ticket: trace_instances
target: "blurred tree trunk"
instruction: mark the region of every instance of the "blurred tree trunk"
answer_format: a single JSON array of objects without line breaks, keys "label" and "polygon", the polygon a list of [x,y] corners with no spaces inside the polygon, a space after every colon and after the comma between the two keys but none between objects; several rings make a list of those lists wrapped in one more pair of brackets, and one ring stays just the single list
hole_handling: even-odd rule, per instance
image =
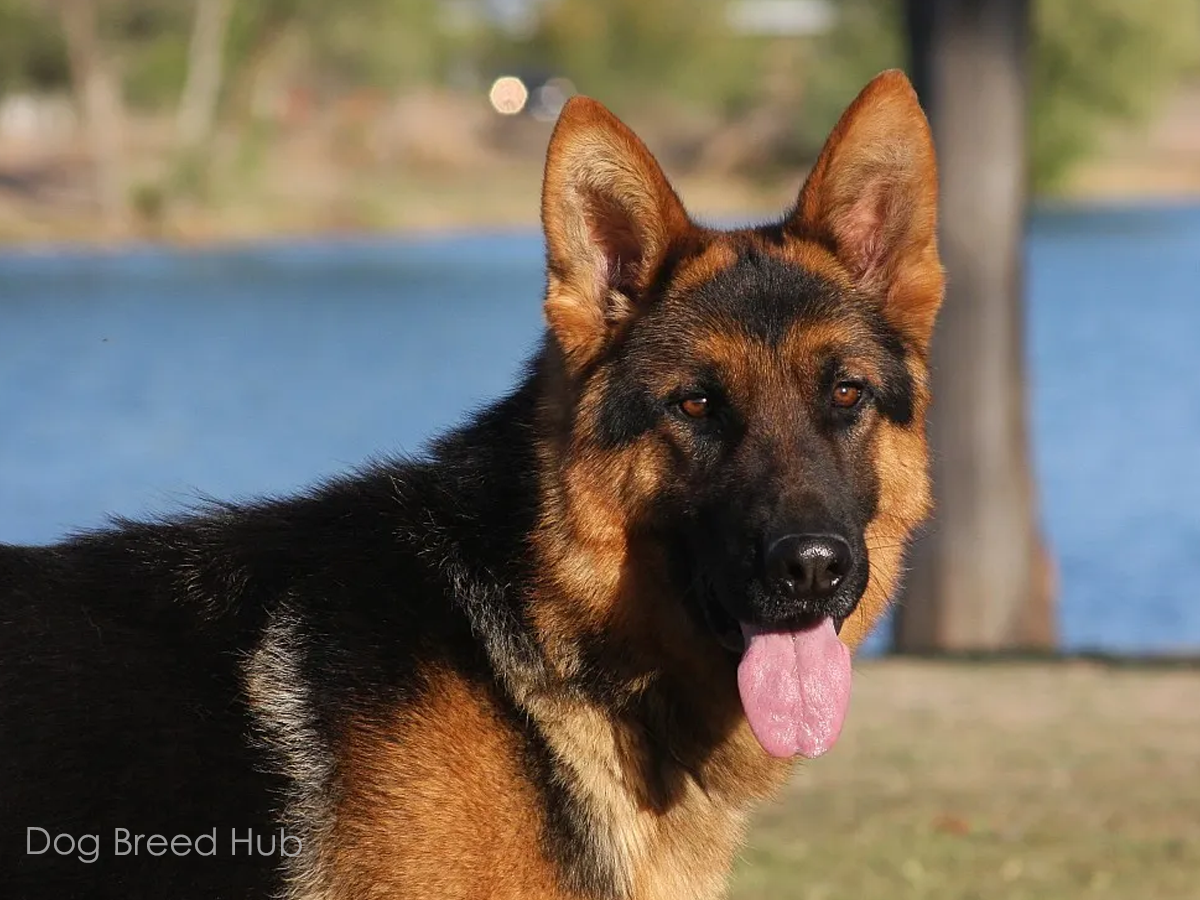
[{"label": "blurred tree trunk", "polygon": [[99,33],[98,9],[99,0],[57,0],[56,6],[61,20],[78,110],[83,120],[88,148],[94,170],[96,196],[105,225],[111,231],[118,231],[125,225],[127,206],[123,167],[122,136],[122,101],[119,83],[110,60],[104,56]]},{"label": "blurred tree trunk", "polygon": [[196,0],[195,18],[189,48],[187,74],[178,110],[177,127],[180,151],[185,154],[194,153],[206,144],[213,130],[223,74],[223,48],[232,6],[231,0]]},{"label": "blurred tree trunk", "polygon": [[897,650],[912,652],[1050,648],[1056,643],[1051,568],[1039,531],[1027,427],[1022,265],[1027,169],[1026,51],[1029,44],[1029,0],[906,0],[906,11],[914,80],[930,117],[941,166],[941,253],[948,272],[947,293],[932,351],[934,403],[929,421],[937,508],[930,532],[914,547],[913,568],[893,633]]},{"label": "blurred tree trunk", "polygon": [[296,16],[285,6],[271,6],[259,25],[245,58],[231,71],[228,104],[231,118],[239,131],[243,131],[252,123],[255,116],[255,95],[266,67],[295,26]]}]

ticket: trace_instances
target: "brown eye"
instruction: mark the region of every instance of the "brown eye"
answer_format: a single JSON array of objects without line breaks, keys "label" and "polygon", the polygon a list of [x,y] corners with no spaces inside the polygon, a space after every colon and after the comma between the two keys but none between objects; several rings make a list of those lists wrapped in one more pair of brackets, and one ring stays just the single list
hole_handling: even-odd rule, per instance
[{"label": "brown eye", "polygon": [[687,398],[680,402],[680,407],[684,414],[691,418],[698,419],[706,417],[709,411],[709,402],[707,397],[701,396]]},{"label": "brown eye", "polygon": [[861,386],[852,382],[840,382],[834,387],[832,395],[832,402],[835,407],[846,409],[856,406],[862,398],[863,390]]}]

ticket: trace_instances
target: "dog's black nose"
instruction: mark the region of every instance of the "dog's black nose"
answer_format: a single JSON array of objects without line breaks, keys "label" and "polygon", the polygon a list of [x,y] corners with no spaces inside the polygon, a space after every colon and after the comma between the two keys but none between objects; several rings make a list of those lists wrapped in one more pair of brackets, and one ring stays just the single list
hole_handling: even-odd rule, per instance
[{"label": "dog's black nose", "polygon": [[775,540],[766,551],[765,566],[769,584],[781,595],[799,601],[823,600],[833,595],[849,573],[853,565],[852,551],[847,541],[834,535],[824,534],[792,534]]}]

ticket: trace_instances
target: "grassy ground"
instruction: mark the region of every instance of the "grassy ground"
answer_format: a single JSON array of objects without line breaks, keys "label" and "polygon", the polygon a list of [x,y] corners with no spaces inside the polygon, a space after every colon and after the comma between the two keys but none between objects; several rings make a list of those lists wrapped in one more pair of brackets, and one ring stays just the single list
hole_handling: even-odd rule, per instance
[{"label": "grassy ground", "polygon": [[802,767],[780,800],[760,812],[734,879],[731,900],[908,900],[1020,900],[1074,898],[1120,898],[1124,900],[1196,900],[1200,895],[1200,670],[1113,667],[1096,664],[959,663],[891,661],[863,662],[858,672],[850,720],[839,744],[827,757]]}]

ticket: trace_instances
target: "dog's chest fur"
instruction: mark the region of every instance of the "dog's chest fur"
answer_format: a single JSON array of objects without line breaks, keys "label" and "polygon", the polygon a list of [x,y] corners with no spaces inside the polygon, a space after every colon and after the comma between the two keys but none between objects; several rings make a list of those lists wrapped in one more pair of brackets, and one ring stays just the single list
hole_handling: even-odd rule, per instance
[{"label": "dog's chest fur", "polygon": [[[686,897],[699,899],[723,897],[732,857],[744,834],[748,814],[757,802],[772,793],[786,777],[791,766],[766,756],[745,726],[736,730],[697,768],[686,767],[647,747],[645,735],[635,726],[617,721],[593,705],[582,702],[546,702],[538,705],[536,715],[546,725],[553,753],[567,764],[578,797],[589,812],[616,897],[651,900]],[[664,796],[663,783],[672,782]]]}]

